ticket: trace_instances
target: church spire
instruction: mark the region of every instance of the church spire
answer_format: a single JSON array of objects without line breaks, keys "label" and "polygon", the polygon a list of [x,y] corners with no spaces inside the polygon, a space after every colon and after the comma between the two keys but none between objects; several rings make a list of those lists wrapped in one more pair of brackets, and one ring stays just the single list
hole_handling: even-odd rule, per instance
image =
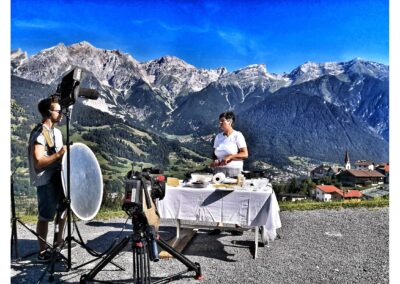
[{"label": "church spire", "polygon": [[348,152],[346,149],[345,158],[344,156],[345,167],[346,171],[348,169],[351,169],[351,166]]}]

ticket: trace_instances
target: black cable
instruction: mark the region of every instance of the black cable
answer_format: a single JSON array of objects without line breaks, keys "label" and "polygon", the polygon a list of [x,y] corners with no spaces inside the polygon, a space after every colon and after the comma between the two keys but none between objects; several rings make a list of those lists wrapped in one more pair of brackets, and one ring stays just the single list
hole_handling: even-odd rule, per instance
[{"label": "black cable", "polygon": [[129,217],[128,217],[121,231],[118,236],[112,243],[105,251],[101,253],[97,252],[85,244],[84,240],[83,239],[77,226],[77,224],[74,219],[73,221],[74,227],[75,227],[79,238],[79,242],[77,241],[89,254],[95,257],[101,257],[110,252],[117,242],[119,240],[120,236],[125,229],[127,223],[129,219]]}]

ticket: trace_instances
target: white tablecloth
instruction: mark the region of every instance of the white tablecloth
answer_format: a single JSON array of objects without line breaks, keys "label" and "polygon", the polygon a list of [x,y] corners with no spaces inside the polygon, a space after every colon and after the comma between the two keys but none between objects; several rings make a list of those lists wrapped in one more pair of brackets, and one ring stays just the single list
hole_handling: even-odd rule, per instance
[{"label": "white tablecloth", "polygon": [[[255,187],[246,186],[247,189],[217,189],[210,185],[206,188],[173,187],[167,186],[165,198],[158,202],[158,208],[161,218],[170,219],[176,219],[198,221],[219,222],[244,225],[253,227],[258,226],[264,226],[270,240],[274,240],[276,236],[276,229],[281,228],[281,223],[279,215],[279,206],[274,192],[270,186],[268,186],[262,189]],[[249,180],[246,184],[249,185]]]}]

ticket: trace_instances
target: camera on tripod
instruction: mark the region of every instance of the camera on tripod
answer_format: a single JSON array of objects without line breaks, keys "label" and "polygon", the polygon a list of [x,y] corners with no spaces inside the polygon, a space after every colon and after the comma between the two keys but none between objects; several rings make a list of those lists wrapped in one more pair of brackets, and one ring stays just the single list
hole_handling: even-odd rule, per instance
[{"label": "camera on tripod", "polygon": [[122,208],[130,215],[132,210],[138,206],[139,211],[143,206],[143,196],[147,204],[147,208],[151,208],[150,203],[146,196],[152,197],[151,198],[154,203],[156,199],[162,200],[165,195],[165,177],[161,175],[161,171],[159,169],[147,168],[140,172],[132,170],[128,172],[126,181],[125,182],[125,193]]},{"label": "camera on tripod", "polygon": [[163,199],[165,195],[165,180],[164,176],[160,175],[154,177],[152,175],[161,173],[160,170],[149,168],[150,169],[145,169],[141,172],[133,171],[128,172],[125,184],[125,193],[122,208],[132,219],[133,228],[136,236],[134,239],[140,240],[143,236],[149,245],[149,255],[151,261],[159,261],[158,250],[156,240],[158,238],[157,233],[160,221],[160,218],[155,205],[156,203],[156,199]]}]

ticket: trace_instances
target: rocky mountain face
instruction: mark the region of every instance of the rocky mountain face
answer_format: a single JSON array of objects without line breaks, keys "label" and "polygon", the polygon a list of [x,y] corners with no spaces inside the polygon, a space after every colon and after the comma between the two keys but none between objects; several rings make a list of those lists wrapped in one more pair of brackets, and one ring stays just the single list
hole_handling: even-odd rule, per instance
[{"label": "rocky mountain face", "polygon": [[13,70],[22,64],[28,57],[27,52],[23,52],[19,47],[17,50],[11,52],[11,70]]},{"label": "rocky mountain face", "polygon": [[[171,135],[180,141],[185,137],[186,145],[203,143],[218,131],[217,118],[222,111],[234,110],[238,117],[237,127],[246,134],[253,160],[261,160],[281,165],[287,163],[287,155],[310,157],[317,160],[341,162],[344,151],[348,150],[354,158],[371,159],[378,161],[388,161],[388,93],[389,87],[388,66],[378,63],[356,59],[347,62],[305,63],[288,74],[276,74],[268,72],[264,64],[251,65],[229,73],[224,67],[213,70],[199,69],[172,55],[141,63],[128,54],[115,50],[98,49],[85,41],[68,46],[61,44],[44,50],[29,58],[20,50],[11,53],[11,68],[13,76],[40,83],[55,89],[62,76],[75,65],[84,68],[86,76],[81,85],[99,90],[102,96],[96,101],[84,100],[84,104],[126,121],[165,135]],[[208,147],[194,147],[201,152]]]},{"label": "rocky mountain face", "polygon": [[[61,43],[54,47],[46,49],[31,57],[28,62],[21,62],[13,67],[12,71],[14,75],[30,80],[46,84],[51,84],[64,74],[68,70],[73,66],[78,66],[92,73],[104,87],[110,87],[116,91],[123,97],[129,95],[130,90],[140,81],[148,85],[154,93],[157,93],[163,97],[167,106],[172,110],[175,97],[191,92],[200,90],[226,72],[225,68],[214,70],[197,69],[193,66],[173,56],[167,56],[148,62],[140,63],[134,59],[131,55],[123,53],[117,50],[106,50],[97,48],[86,42],[83,42],[67,46]],[[12,52],[12,57],[16,56],[16,52]]]},{"label": "rocky mountain face", "polygon": [[361,121],[343,108],[328,102],[317,96],[311,96],[305,93],[298,92],[285,94],[273,94],[260,103],[244,112],[239,114],[237,127],[248,137],[249,149],[252,149],[252,156],[272,164],[287,164],[287,157],[301,155],[317,161],[335,161],[342,164],[343,154],[346,150],[351,149],[352,159],[357,160],[367,156],[376,161],[380,161],[389,155],[387,144],[380,136],[371,132],[365,122]]},{"label": "rocky mountain face", "polygon": [[368,127],[387,141],[389,140],[389,108],[389,81],[387,77],[378,78],[369,74],[351,73],[344,73],[336,75],[325,75],[313,80],[308,81],[281,89],[274,94],[279,95],[301,93],[322,98],[326,102],[342,108],[362,121],[366,122]]},{"label": "rocky mountain face", "polygon": [[186,95],[192,92],[200,91],[210,83],[216,81],[219,77],[228,71],[224,68],[219,68],[216,70],[212,70],[198,69],[178,58],[171,56],[165,56],[158,59],[143,63],[142,66],[146,71],[149,82],[153,88],[161,93],[167,104],[171,109],[175,108],[175,101],[176,97]]}]

